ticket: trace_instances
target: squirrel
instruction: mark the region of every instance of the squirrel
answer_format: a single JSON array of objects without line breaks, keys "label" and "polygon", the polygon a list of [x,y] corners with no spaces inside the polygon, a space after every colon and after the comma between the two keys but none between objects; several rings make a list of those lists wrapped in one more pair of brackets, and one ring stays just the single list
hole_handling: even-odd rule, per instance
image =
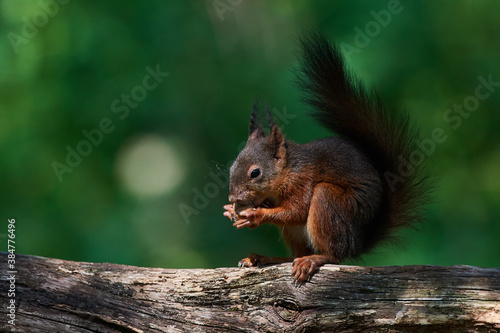
[{"label": "squirrel", "polygon": [[292,276],[295,283],[301,284],[307,281],[325,264],[340,264],[343,260],[356,257],[368,251],[381,241],[392,237],[394,230],[411,225],[421,220],[423,206],[427,201],[429,186],[429,173],[423,165],[407,166],[411,153],[418,149],[417,132],[406,114],[397,114],[391,109],[384,108],[380,99],[374,91],[368,93],[359,79],[347,70],[339,49],[320,32],[310,32],[299,37],[300,53],[296,80],[306,102],[313,110],[313,116],[323,126],[337,135],[302,144],[287,140],[278,126],[274,124],[270,108],[266,106],[270,130],[269,134],[259,125],[258,102],[254,102],[249,124],[249,135],[246,144],[230,168],[229,185],[229,204],[224,206],[224,215],[232,220],[235,227],[253,229],[264,223],[271,223],[280,227],[283,238],[293,253],[293,258],[265,257],[254,253],[239,262],[239,267],[252,267],[293,261]]}]

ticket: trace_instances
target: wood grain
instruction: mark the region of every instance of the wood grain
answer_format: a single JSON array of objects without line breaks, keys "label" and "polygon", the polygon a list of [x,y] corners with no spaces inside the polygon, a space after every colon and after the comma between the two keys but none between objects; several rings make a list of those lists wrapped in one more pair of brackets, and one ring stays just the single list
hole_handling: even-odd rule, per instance
[{"label": "wood grain", "polygon": [[[7,323],[7,305],[10,299],[4,287],[0,296],[2,301],[0,327],[1,332],[277,332],[350,332],[371,331],[394,332],[398,331],[439,332],[497,332],[500,328],[500,268],[482,268],[467,266],[412,266],[368,267],[327,265],[307,283],[299,287],[293,285],[291,277],[291,263],[261,268],[175,269],[146,268],[104,263],[76,262],[32,256],[16,255],[16,326]],[[7,255],[3,252],[0,256],[2,285],[8,285]]]}]

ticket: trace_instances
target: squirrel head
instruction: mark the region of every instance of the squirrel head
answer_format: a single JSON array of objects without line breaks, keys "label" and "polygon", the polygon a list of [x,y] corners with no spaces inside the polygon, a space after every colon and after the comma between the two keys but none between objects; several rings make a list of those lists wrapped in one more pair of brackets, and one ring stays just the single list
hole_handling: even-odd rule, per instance
[{"label": "squirrel head", "polygon": [[270,132],[268,136],[264,131],[257,123],[256,115],[257,105],[257,101],[255,101],[249,125],[249,136],[246,144],[243,150],[241,151],[230,169],[230,186],[229,201],[244,207],[256,207],[261,206],[270,207],[276,205],[280,192],[280,179],[287,162],[287,144],[284,136],[279,127],[273,123],[272,116],[269,107],[266,107],[269,121]]}]

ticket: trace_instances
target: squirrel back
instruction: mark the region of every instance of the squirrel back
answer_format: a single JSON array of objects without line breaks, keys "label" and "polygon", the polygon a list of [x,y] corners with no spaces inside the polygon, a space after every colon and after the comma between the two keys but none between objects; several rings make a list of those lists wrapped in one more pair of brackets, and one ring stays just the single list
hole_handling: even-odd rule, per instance
[{"label": "squirrel back", "polygon": [[313,109],[313,115],[321,125],[353,143],[365,153],[379,173],[382,180],[384,196],[379,217],[372,229],[372,245],[384,238],[391,236],[391,231],[400,227],[410,226],[422,219],[422,207],[427,201],[429,190],[429,172],[423,165],[412,165],[408,162],[412,153],[418,149],[417,144],[418,135],[416,130],[411,124],[407,114],[396,113],[384,107],[380,99],[374,92],[367,92],[362,82],[354,75],[347,70],[341,54],[335,44],[329,42],[323,34],[318,32],[312,32],[303,35],[300,39],[302,53],[299,59],[299,71],[296,80],[304,95],[304,99]]}]

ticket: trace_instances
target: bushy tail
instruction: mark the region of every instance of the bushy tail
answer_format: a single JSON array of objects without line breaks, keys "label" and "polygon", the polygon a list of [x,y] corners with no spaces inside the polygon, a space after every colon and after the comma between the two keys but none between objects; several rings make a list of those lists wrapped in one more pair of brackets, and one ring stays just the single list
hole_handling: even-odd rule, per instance
[{"label": "bushy tail", "polygon": [[417,149],[417,133],[410,123],[407,115],[393,112],[384,108],[378,96],[373,92],[367,92],[359,79],[347,71],[341,54],[334,44],[329,42],[323,34],[314,32],[303,35],[300,39],[302,53],[299,62],[298,84],[305,93],[306,102],[314,108],[314,116],[325,127],[350,140],[362,148],[372,161],[382,177],[386,196],[382,230],[377,230],[384,236],[391,229],[410,224],[421,219],[422,204],[426,202],[428,190],[428,173],[422,165],[409,165],[411,153]]}]

